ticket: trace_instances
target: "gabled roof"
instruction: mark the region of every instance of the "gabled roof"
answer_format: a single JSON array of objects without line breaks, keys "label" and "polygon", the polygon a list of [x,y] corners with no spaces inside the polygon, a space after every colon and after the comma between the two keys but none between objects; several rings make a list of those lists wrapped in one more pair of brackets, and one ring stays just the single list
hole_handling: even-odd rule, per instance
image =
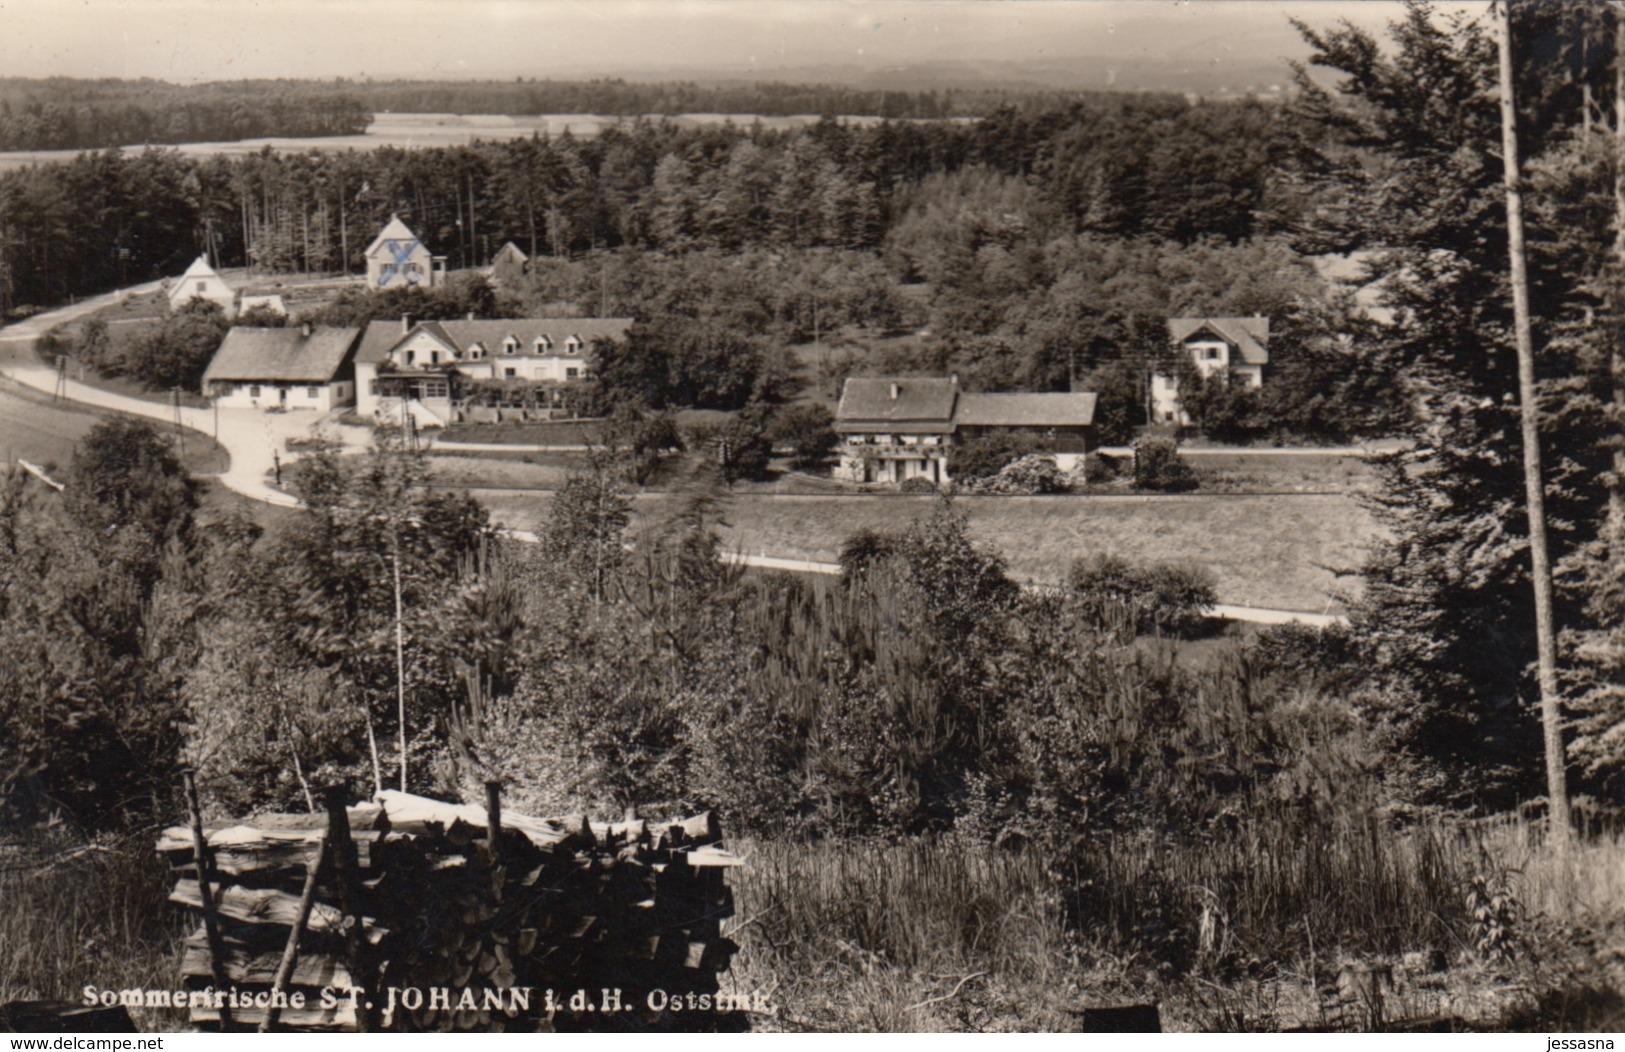
[{"label": "gabled roof", "polygon": [[433,321],[419,322],[404,334],[399,321],[374,321],[368,325],[356,356],[356,362],[377,363],[387,359],[389,351],[417,332],[427,332],[461,355],[478,342],[488,354],[499,355],[504,341],[511,336],[519,341],[518,355],[535,357],[534,346],[538,337],[546,337],[551,345],[549,356],[565,357],[566,342],[573,336],[580,338],[582,352],[590,350],[595,341],[604,338],[622,341],[635,321],[630,318],[519,318]]},{"label": "gabled roof", "polygon": [[953,418],[955,426],[1008,427],[1076,427],[1092,425],[1097,396],[1093,393],[961,393]]},{"label": "gabled roof", "polygon": [[1246,364],[1267,364],[1269,360],[1267,345],[1269,337],[1269,319],[1255,316],[1251,317],[1205,318],[1198,317],[1169,319],[1168,326],[1171,342],[1182,343],[1205,327],[1236,348]]},{"label": "gabled roof", "polygon": [[181,276],[181,280],[189,279],[212,278],[220,280],[217,272],[209,265],[206,255],[200,255]]},{"label": "gabled roof", "polygon": [[522,264],[528,261],[528,256],[511,241],[507,241],[492,257],[493,266],[509,261]]},{"label": "gabled roof", "polygon": [[277,328],[235,327],[230,329],[204,374],[204,382],[272,382],[324,384],[334,379],[361,331],[353,327],[317,327],[307,338],[300,327]]},{"label": "gabled roof", "polygon": [[392,215],[390,220],[365,250],[364,255],[371,256],[377,252],[381,244],[386,240],[409,241],[418,241],[417,237],[409,227],[396,215]]},{"label": "gabled roof", "polygon": [[945,431],[950,429],[958,392],[957,382],[949,378],[899,377],[895,378],[850,378],[846,380],[835,416],[835,431],[870,430],[869,425],[883,424],[895,431],[899,425],[934,425],[932,430]]}]

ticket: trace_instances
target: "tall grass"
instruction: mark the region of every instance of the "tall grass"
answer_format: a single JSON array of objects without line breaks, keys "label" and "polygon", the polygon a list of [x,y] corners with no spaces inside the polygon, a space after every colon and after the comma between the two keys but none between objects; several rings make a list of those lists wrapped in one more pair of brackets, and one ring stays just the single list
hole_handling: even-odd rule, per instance
[{"label": "tall grass", "polygon": [[[1392,960],[1412,951],[1438,951],[1461,967],[1476,967],[1474,922],[1466,894],[1475,876],[1504,881],[1523,905],[1528,936],[1543,919],[1565,925],[1606,924],[1625,904],[1625,840],[1616,829],[1586,836],[1563,863],[1545,850],[1538,824],[1512,816],[1481,823],[1437,821],[1398,832],[1374,821],[1308,830],[1263,822],[1195,843],[1171,844],[1130,837],[1088,846],[1064,869],[1032,847],[1013,851],[958,840],[779,842],[745,843],[749,864],[736,875],[739,984],[774,988],[781,1004],[820,1006],[801,1017],[834,1028],[937,1029],[954,1024],[953,1001],[1003,999],[1016,1027],[1068,1027],[1068,1015],[1091,983],[1136,999],[1178,998],[1180,975],[1226,984],[1296,973],[1313,1004],[1315,978],[1345,959]],[[1545,1006],[1585,992],[1557,985],[1540,995]],[[967,974],[979,979],[954,999],[935,1001]]]},{"label": "tall grass", "polygon": [[[0,855],[0,1002],[37,999],[79,1001],[84,987],[173,989],[179,971],[179,948],[184,934],[182,912],[165,901],[173,876],[153,851],[150,835],[90,844],[59,856],[36,849]],[[184,1024],[184,1012],[133,1010],[139,1024],[150,1030],[175,1030]]]}]

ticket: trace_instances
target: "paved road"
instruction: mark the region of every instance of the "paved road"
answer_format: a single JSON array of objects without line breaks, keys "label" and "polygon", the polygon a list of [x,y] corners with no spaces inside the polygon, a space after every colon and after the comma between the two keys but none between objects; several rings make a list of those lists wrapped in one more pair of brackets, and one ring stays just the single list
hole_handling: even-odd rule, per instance
[{"label": "paved road", "polygon": [[[249,409],[180,408],[182,425],[215,438],[230,456],[230,466],[218,479],[227,488],[249,498],[282,507],[298,507],[298,498],[274,488],[267,480],[279,457],[285,465],[298,455],[287,450],[288,439],[309,437],[317,427],[317,419],[309,412],[270,413]],[[48,329],[79,318],[120,301],[124,297],[157,291],[159,283],[150,283],[37,315],[31,319],[0,329],[0,372],[17,382],[47,394],[54,394],[58,376],[34,354],[33,344]],[[73,402],[148,418],[168,424],[175,421],[175,410],[172,406],[100,389],[69,379],[66,384],[66,397]],[[347,450],[369,446],[372,437],[366,428],[326,425],[321,432],[340,441]]]}]

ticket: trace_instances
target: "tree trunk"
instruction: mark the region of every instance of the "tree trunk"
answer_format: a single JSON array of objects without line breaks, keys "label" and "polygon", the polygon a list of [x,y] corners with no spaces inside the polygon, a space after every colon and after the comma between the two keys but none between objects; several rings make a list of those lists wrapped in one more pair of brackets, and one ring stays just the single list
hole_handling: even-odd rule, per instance
[{"label": "tree trunk", "polygon": [[1549,837],[1559,851],[1566,850],[1570,828],[1559,688],[1557,678],[1552,579],[1548,548],[1533,341],[1531,325],[1513,77],[1510,5],[1498,4],[1501,24],[1498,36],[1500,94],[1511,286],[1517,351],[1524,470],[1538,650],[1538,672],[1549,805]]}]

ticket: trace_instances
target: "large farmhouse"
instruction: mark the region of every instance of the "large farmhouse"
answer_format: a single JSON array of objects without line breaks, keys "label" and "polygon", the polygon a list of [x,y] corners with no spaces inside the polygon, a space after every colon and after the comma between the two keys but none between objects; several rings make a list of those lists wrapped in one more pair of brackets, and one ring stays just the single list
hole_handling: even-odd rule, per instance
[{"label": "large farmhouse", "polygon": [[[367,327],[356,356],[357,408],[364,415],[395,411],[404,403],[413,403],[422,423],[449,423],[458,381],[511,380],[563,385],[587,379],[591,370],[590,355],[594,343],[601,339],[622,340],[633,322],[631,318],[501,319],[414,322],[405,316],[399,322],[377,321]],[[420,418],[425,409],[431,419]]]},{"label": "large farmhouse", "polygon": [[180,311],[195,299],[199,299],[216,304],[230,317],[234,312],[236,293],[210,265],[206,256],[200,255],[183,274],[168,285],[168,297],[171,311]]},{"label": "large farmhouse", "polygon": [[[1262,385],[1265,367],[1268,363],[1269,320],[1256,316],[1221,318],[1175,318],[1168,321],[1169,340],[1177,356],[1190,359],[1200,376],[1225,375],[1231,383],[1257,389]],[[1153,420],[1188,425],[1189,419],[1180,405],[1177,376],[1153,373],[1151,387]]]},{"label": "large farmhouse", "polygon": [[853,481],[898,483],[921,477],[938,484],[949,480],[949,458],[954,442],[994,432],[1023,432],[1035,435],[1062,470],[1070,470],[1096,446],[1094,431],[1095,393],[961,393],[957,378],[854,378],[846,380],[833,425],[840,440],[835,477]]},{"label": "large farmhouse", "polygon": [[445,279],[445,258],[434,255],[398,216],[393,216],[364,252],[367,268],[367,288],[377,291],[401,288],[428,288],[443,284]]},{"label": "large farmhouse", "polygon": [[204,374],[203,391],[223,408],[306,409],[326,412],[351,403],[355,390],[350,355],[361,332],[358,328],[313,327],[308,322],[297,327],[279,328],[237,327],[230,329]]}]

